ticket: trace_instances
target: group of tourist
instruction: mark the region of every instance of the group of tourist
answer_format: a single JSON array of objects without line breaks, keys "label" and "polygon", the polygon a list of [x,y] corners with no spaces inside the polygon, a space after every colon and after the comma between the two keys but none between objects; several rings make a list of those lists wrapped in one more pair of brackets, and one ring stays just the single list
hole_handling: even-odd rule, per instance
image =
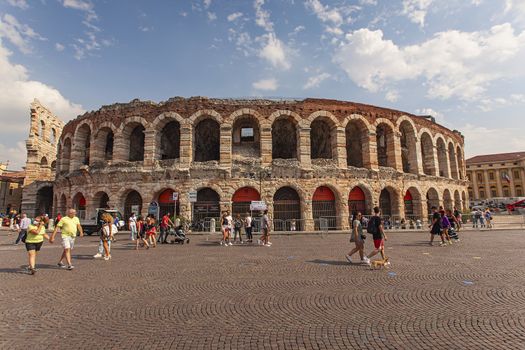
[{"label": "group of tourist", "polygon": [[[239,243],[242,244],[244,243],[241,230],[244,228],[247,243],[253,243],[253,237],[252,233],[255,222],[248,211],[243,219],[239,213],[233,218],[228,210],[227,210],[222,213],[220,223],[222,238],[219,244],[222,246],[232,246],[237,240],[239,237]],[[261,220],[261,229],[262,231],[261,238],[256,242],[267,247],[271,247],[270,236],[271,227],[267,209],[263,213]],[[233,243],[232,240],[232,231],[233,233]]]},{"label": "group of tourist", "polygon": [[[360,263],[370,265],[370,259],[379,253],[381,256],[383,261],[386,261],[386,257],[384,247],[384,243],[387,239],[383,222],[380,216],[380,207],[374,207],[373,210],[374,215],[368,220],[359,212],[354,213],[352,217],[352,227],[350,239],[350,242],[354,242],[355,246],[346,256],[347,261],[350,263],[354,263],[351,257],[354,253],[359,253],[360,259]],[[374,246],[374,250],[365,256],[364,253],[364,249],[365,241],[367,237],[364,231],[363,227],[366,227],[366,232],[372,235]]]},{"label": "group of tourist", "polygon": [[480,208],[476,208],[472,213],[472,228],[485,228],[492,229],[493,227],[493,222],[492,224],[493,219],[492,214],[489,208],[486,208],[484,211]]}]

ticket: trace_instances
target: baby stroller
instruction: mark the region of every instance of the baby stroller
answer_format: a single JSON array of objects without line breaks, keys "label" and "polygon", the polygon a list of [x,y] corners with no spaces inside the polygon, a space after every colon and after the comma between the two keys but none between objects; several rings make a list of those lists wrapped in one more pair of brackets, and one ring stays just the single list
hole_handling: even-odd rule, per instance
[{"label": "baby stroller", "polygon": [[190,239],[186,237],[186,235],[182,227],[183,226],[177,226],[176,228],[170,227],[169,232],[168,230],[168,235],[171,236],[171,244],[176,244],[174,243],[180,244],[189,243]]},{"label": "baby stroller", "polygon": [[451,226],[448,231],[448,233],[449,237],[455,241],[460,241],[459,237],[456,230],[455,230],[454,226]]}]

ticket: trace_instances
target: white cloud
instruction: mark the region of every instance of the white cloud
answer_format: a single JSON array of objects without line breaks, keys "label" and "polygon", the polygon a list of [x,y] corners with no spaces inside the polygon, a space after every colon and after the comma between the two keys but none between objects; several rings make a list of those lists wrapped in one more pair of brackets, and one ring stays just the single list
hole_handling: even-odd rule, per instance
[{"label": "white cloud", "polygon": [[278,87],[278,83],[276,79],[274,78],[270,78],[268,79],[263,79],[253,83],[252,87],[257,90],[268,91],[275,91]]},{"label": "white cloud", "polygon": [[243,13],[239,12],[234,12],[236,13],[233,13],[227,16],[227,20],[230,22],[235,21],[237,19],[238,19],[243,16]]},{"label": "white cloud", "polygon": [[203,0],[203,2],[205,9],[209,8],[211,6],[212,0]]},{"label": "white cloud", "polygon": [[207,12],[208,20],[211,21],[215,21],[217,19],[217,15],[213,12]]},{"label": "white cloud", "polygon": [[55,49],[59,52],[61,52],[65,49],[64,45],[63,45],[60,43],[56,43],[55,45]]},{"label": "white cloud", "polygon": [[88,12],[93,10],[93,5],[91,2],[80,0],[64,0],[63,2],[63,6],[65,7]]},{"label": "white cloud", "polygon": [[454,97],[469,101],[483,99],[486,89],[495,81],[525,76],[525,40],[525,31],[515,34],[511,24],[494,25],[489,31],[472,32],[463,32],[452,30],[438,33],[421,44],[401,47],[390,40],[384,39],[382,30],[360,29],[346,35],[346,41],[339,46],[332,60],[339,65],[356,84],[372,92],[382,90],[400,81],[422,79],[427,89],[427,95],[431,98],[448,99]]},{"label": "white cloud", "polygon": [[396,102],[399,98],[399,92],[395,90],[389,90],[385,95],[385,99],[390,102]]},{"label": "white cloud", "polygon": [[256,24],[261,27],[265,29],[268,32],[273,32],[273,24],[270,19],[270,13],[262,8],[265,2],[265,0],[255,0],[254,2],[254,6],[256,13]]},{"label": "white cloud", "polygon": [[[0,143],[0,162],[5,163],[9,160],[9,169],[21,170],[22,167],[25,166],[27,152],[25,143],[21,141],[14,143],[14,147],[10,145],[5,145],[2,143]],[[26,130],[27,132],[30,130]]]},{"label": "white cloud", "polygon": [[259,53],[259,56],[264,59],[271,63],[274,67],[279,68],[284,70],[288,70],[291,66],[288,58],[285,52],[285,47],[283,43],[276,37],[274,33],[269,33],[264,36],[265,42]]},{"label": "white cloud", "polygon": [[364,5],[370,5],[374,6],[377,5],[377,0],[359,0],[359,4]]},{"label": "white cloud", "polygon": [[425,23],[425,18],[429,7],[432,3],[433,0],[403,0],[403,9],[402,13],[408,17],[411,21],[420,25],[420,27],[424,27]]},{"label": "white cloud", "polygon": [[342,24],[343,20],[342,16],[337,9],[331,9],[327,6],[322,5],[319,0],[308,0],[305,4],[306,7],[313,11],[322,22],[331,22],[333,25],[338,26]]},{"label": "white cloud", "polygon": [[426,107],[428,108],[422,108],[414,110],[416,114],[423,116],[431,116],[435,118],[437,123],[444,125],[446,123],[444,114],[441,113],[431,108]]},{"label": "white cloud", "polygon": [[[0,130],[0,150],[10,150],[17,142],[26,138],[29,131],[28,126],[29,107],[34,98],[37,98],[52,111],[62,118],[62,120],[69,120],[84,112],[83,108],[80,105],[73,103],[66,98],[56,89],[44,83],[30,79],[27,69],[24,66],[10,62],[11,52],[3,46],[2,40],[0,38],[0,123],[2,127]],[[7,153],[11,159],[15,168],[20,168],[25,161],[25,147],[23,147],[23,155]],[[20,149],[19,144],[15,150]],[[6,153],[1,153],[5,157]]]},{"label": "white cloud", "polygon": [[304,90],[318,87],[323,81],[331,77],[331,75],[327,73],[320,73],[320,74],[310,77],[306,83],[303,87]]},{"label": "white cloud", "polygon": [[500,125],[476,126],[468,123],[457,128],[459,129],[465,137],[465,149],[466,157],[470,157],[475,155],[484,154],[503,153],[516,150],[516,151],[525,149],[525,139],[521,128],[513,127],[500,127]]},{"label": "white cloud", "polygon": [[29,5],[28,5],[26,0],[8,0],[7,3],[12,6],[17,7],[21,9],[25,9],[29,8]]},{"label": "white cloud", "polygon": [[0,38],[6,38],[22,52],[27,54],[31,52],[31,47],[29,41],[32,39],[47,40],[42,37],[31,28],[27,25],[19,23],[17,19],[13,16],[7,13],[2,17],[0,17]]}]

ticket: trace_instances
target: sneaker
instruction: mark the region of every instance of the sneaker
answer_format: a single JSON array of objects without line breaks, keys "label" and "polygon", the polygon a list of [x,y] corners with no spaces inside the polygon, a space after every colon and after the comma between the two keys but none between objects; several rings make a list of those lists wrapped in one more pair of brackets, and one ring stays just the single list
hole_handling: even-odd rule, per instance
[{"label": "sneaker", "polygon": [[73,270],[74,268],[74,266],[73,265],[69,265],[67,268],[67,270]]},{"label": "sneaker", "polygon": [[268,242],[267,244],[271,246],[272,244],[272,242]]},{"label": "sneaker", "polygon": [[61,268],[65,268],[66,266],[64,263],[60,262],[56,265]]},{"label": "sneaker", "polygon": [[448,243],[450,245],[452,245],[453,244],[451,240],[449,240]]},{"label": "sneaker", "polygon": [[442,241],[439,245],[442,247],[447,245],[447,243],[443,242]]},{"label": "sneaker", "polygon": [[223,246],[224,244],[224,242],[222,241],[220,241],[220,245]]},{"label": "sneaker", "polygon": [[271,247],[271,244],[267,244],[269,243],[265,244],[264,245],[264,246],[269,247]]},{"label": "sneaker", "polygon": [[104,256],[104,260],[107,261],[111,260],[110,259],[110,257],[108,256]]},{"label": "sneaker", "polygon": [[28,271],[30,275],[34,275],[36,273],[36,269],[29,267]]},{"label": "sneaker", "polygon": [[94,255],[93,258],[101,258],[102,256],[102,254],[98,253]]},{"label": "sneaker", "polygon": [[259,244],[261,244],[261,240],[259,238],[257,241],[257,244],[261,245]]},{"label": "sneaker", "polygon": [[454,241],[459,242],[460,242],[460,239],[457,239]]},{"label": "sneaker", "polygon": [[361,263],[368,264],[370,264],[370,260],[369,258],[365,256],[361,261]]},{"label": "sneaker", "polygon": [[229,242],[228,245],[231,246],[234,244],[231,242]]},{"label": "sneaker", "polygon": [[350,256],[348,255],[345,256],[347,261],[351,264],[353,263]]}]

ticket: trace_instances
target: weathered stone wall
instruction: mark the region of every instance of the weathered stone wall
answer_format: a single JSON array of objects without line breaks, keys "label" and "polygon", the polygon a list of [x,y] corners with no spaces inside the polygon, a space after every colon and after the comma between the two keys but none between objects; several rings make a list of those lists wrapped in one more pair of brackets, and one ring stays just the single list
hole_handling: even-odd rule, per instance
[{"label": "weathered stone wall", "polygon": [[[349,192],[357,185],[366,193],[368,208],[378,204],[380,191],[386,188],[390,194],[393,214],[403,216],[405,211],[403,198],[409,189],[418,214],[427,213],[427,192],[432,188],[439,194],[437,200],[444,203],[449,197],[444,190],[451,191],[451,197],[459,200],[446,202],[464,208],[467,204],[465,173],[463,158],[463,138],[459,132],[449,130],[427,119],[397,111],[354,103],[328,100],[308,99],[302,101],[224,100],[201,98],[174,98],[159,104],[135,100],[129,103],[106,106],[97,111],[87,113],[66,125],[61,138],[62,145],[72,144],[73,151],[86,143],[83,130],[90,130],[90,164],[80,166],[74,151],[69,160],[65,151],[61,153],[60,164],[69,164],[58,172],[55,187],[55,208],[72,205],[72,198],[80,192],[86,200],[87,217],[99,203],[92,199],[102,191],[109,196],[110,205],[123,209],[126,195],[132,190],[139,192],[143,200],[142,212],[146,213],[148,203],[156,199],[164,189],[170,188],[179,192],[181,213],[191,218],[191,206],[187,198],[189,191],[207,187],[214,189],[221,197],[221,208],[230,208],[234,192],[245,185],[257,189],[272,211],[273,194],[282,186],[294,187],[300,195],[302,218],[307,221],[305,228],[312,228],[312,196],[319,185],[330,188],[336,199],[336,213],[339,228],[345,228],[347,223]],[[162,129],[171,121],[179,122],[180,129],[179,158],[162,160]],[[128,162],[131,130],[138,125],[144,126],[144,161]],[[251,143],[246,144],[246,151],[239,151],[238,120],[252,120],[257,148]],[[379,167],[376,129],[380,124],[385,133],[384,147],[387,167]],[[113,156],[110,160],[101,155],[108,130],[112,130],[115,138]],[[218,123],[217,131],[202,132],[196,126],[203,122]],[[348,140],[348,135],[356,135],[360,148]],[[291,159],[273,159],[272,154],[283,154]],[[403,172],[402,139],[405,150],[405,172]],[[347,156],[359,149],[362,154]],[[280,127],[286,124],[288,128],[285,133]],[[437,172],[438,168],[443,171],[441,177]],[[218,150],[215,140],[218,134]],[[318,158],[312,157],[312,149]]]}]

